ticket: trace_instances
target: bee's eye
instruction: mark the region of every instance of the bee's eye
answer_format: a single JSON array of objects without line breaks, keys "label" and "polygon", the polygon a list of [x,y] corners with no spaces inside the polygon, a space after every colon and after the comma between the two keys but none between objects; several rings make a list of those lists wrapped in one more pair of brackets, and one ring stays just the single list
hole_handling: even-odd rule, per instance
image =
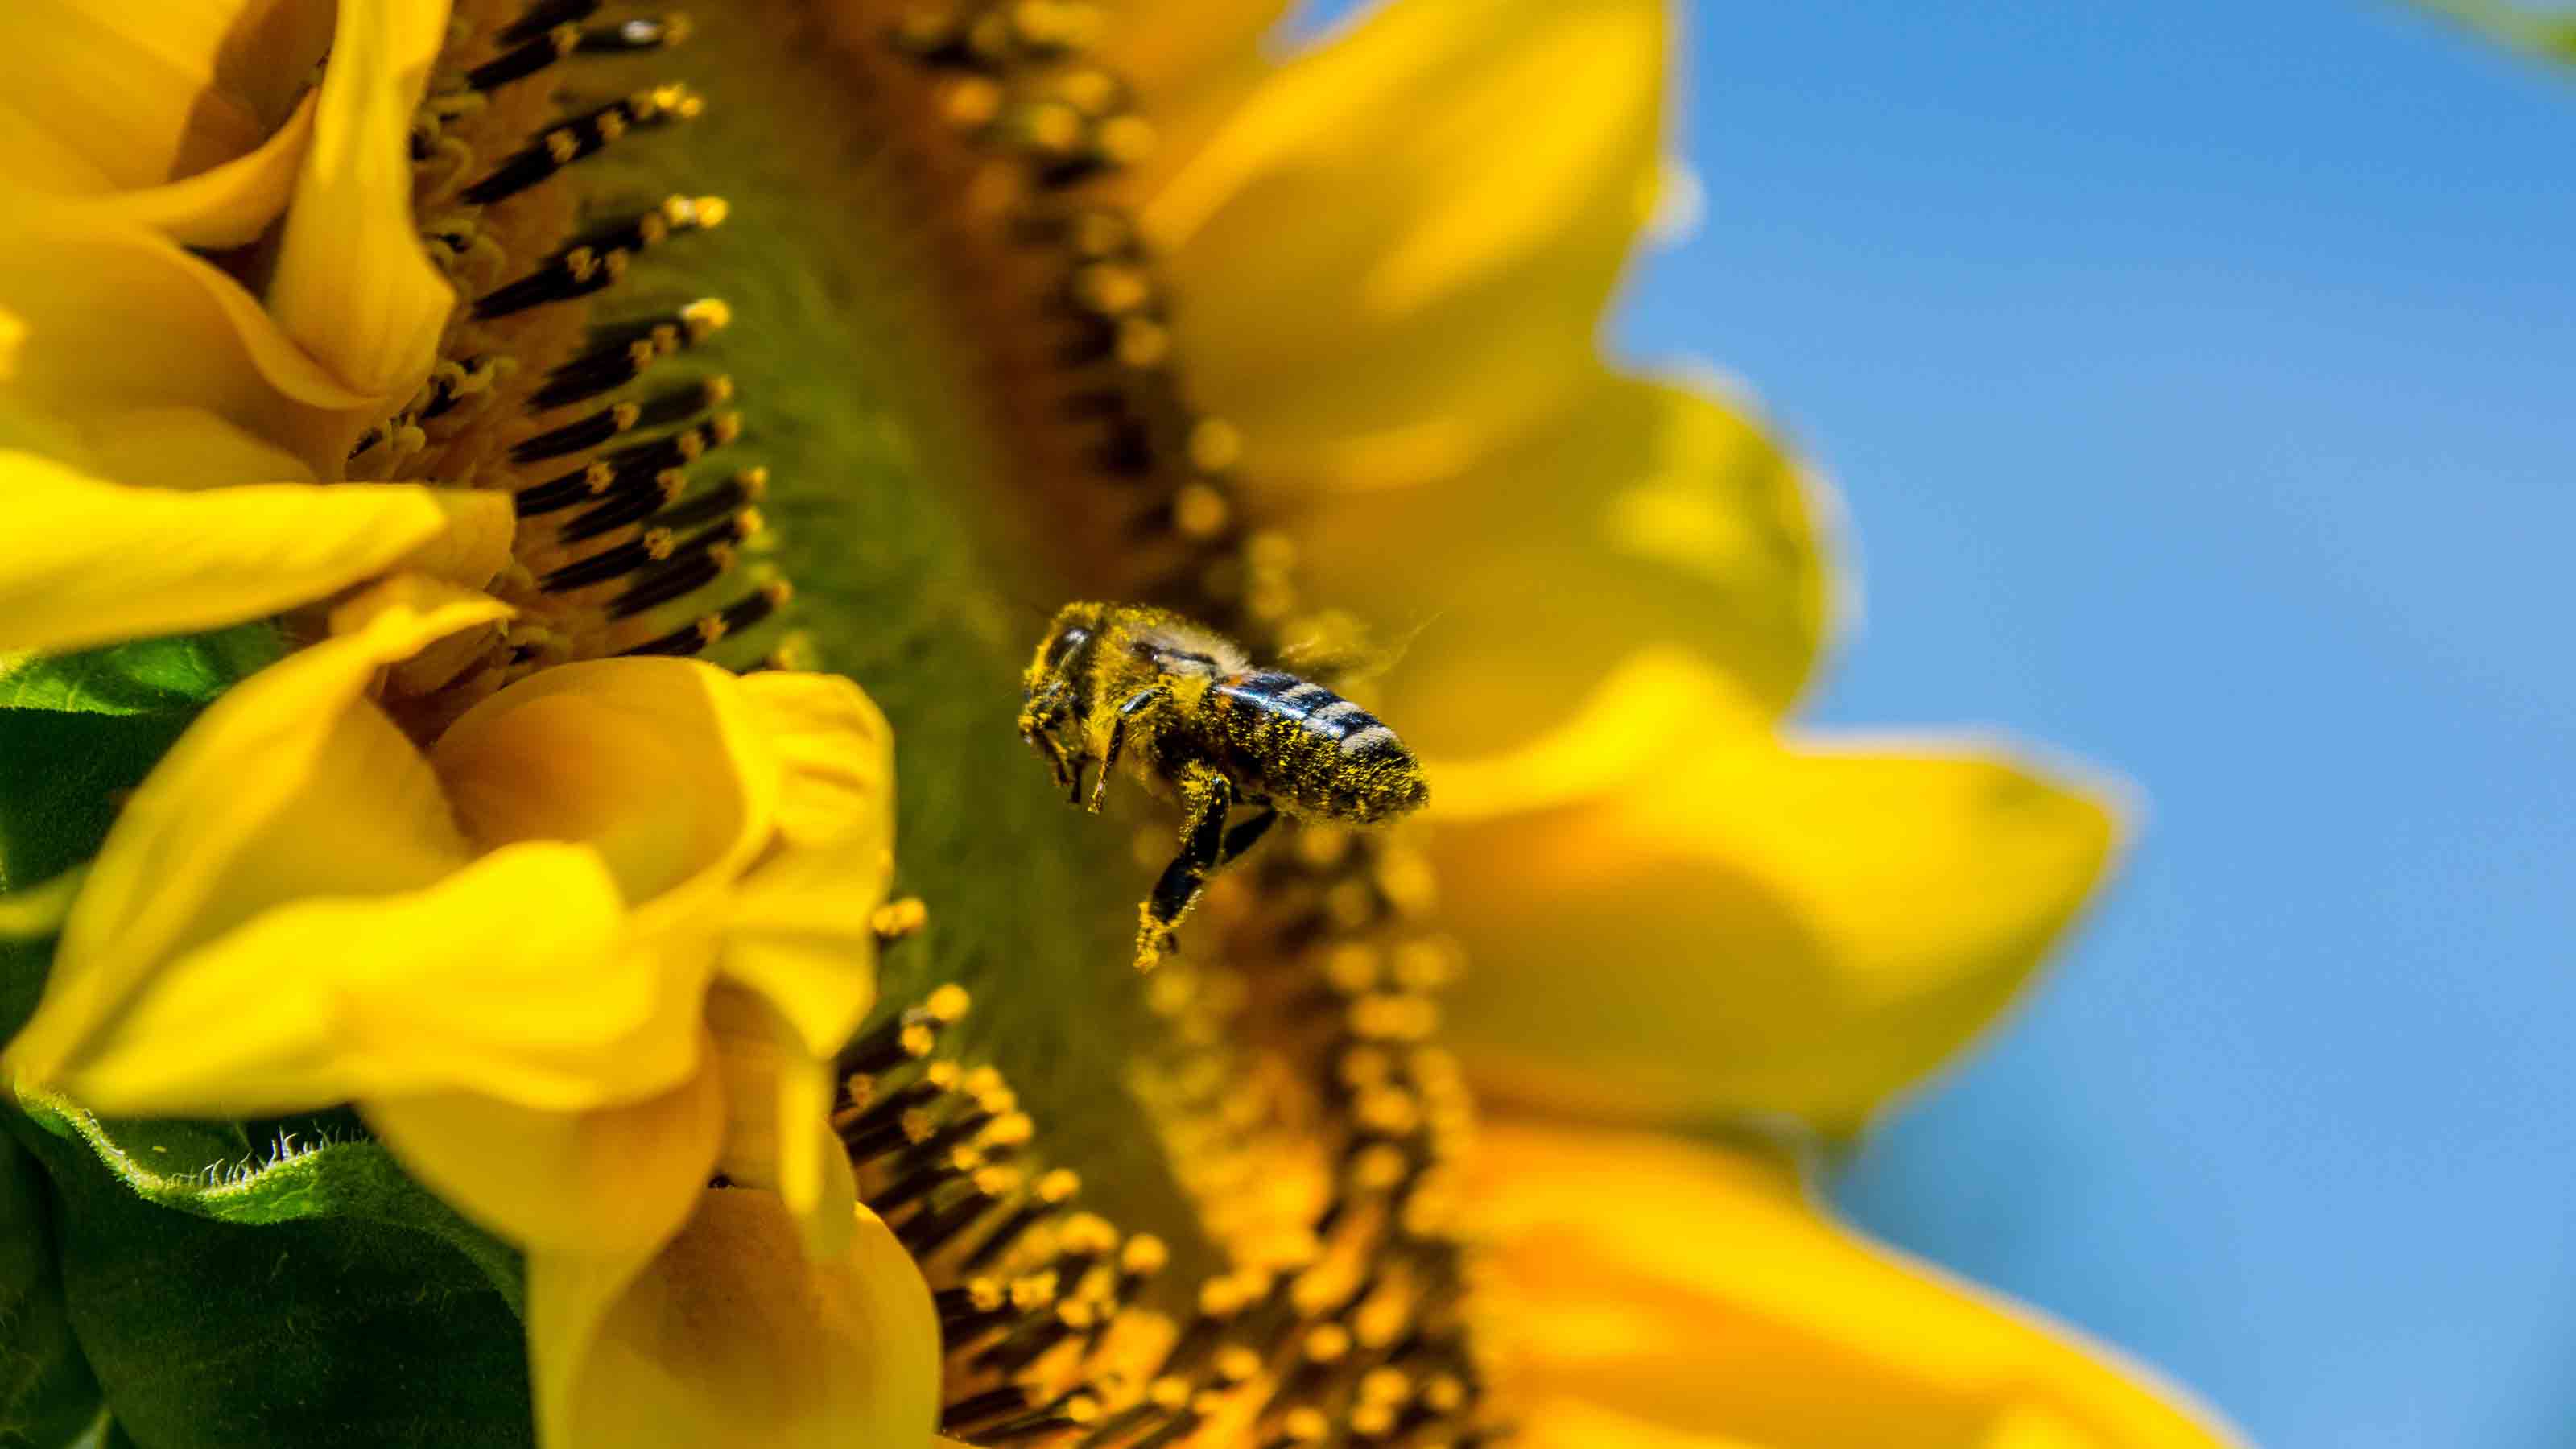
[{"label": "bee's eye", "polygon": [[1089,631],[1081,628],[1068,628],[1061,631],[1050,640],[1045,651],[1044,661],[1047,668],[1053,668],[1063,662],[1078,646],[1089,638]]}]

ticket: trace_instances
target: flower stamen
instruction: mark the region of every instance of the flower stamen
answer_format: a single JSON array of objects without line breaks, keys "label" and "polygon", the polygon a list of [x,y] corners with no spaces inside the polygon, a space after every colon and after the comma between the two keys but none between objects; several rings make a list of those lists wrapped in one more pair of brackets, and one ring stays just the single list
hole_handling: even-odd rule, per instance
[{"label": "flower stamen", "polygon": [[640,427],[662,427],[689,421],[732,398],[731,378],[720,375],[660,392],[642,402],[622,401],[513,444],[510,454],[512,462],[522,464],[541,462],[599,447],[616,437]]},{"label": "flower stamen", "polygon": [[572,117],[544,134],[541,139],[506,158],[488,174],[457,192],[458,199],[477,206],[500,202],[548,179],[566,167],[594,155],[630,133],[697,118],[704,110],[704,101],[680,85],[667,85],[626,96]]},{"label": "flower stamen", "polygon": [[[567,102],[553,85],[518,85],[563,60],[658,51],[685,36],[683,18],[601,19],[597,0],[541,0],[502,20],[490,4],[460,7],[444,71],[414,119],[414,203],[430,256],[472,302],[452,319],[429,380],[406,408],[362,434],[349,462],[352,477],[416,477],[510,492],[520,524],[512,546],[517,565],[490,586],[521,614],[504,641],[433,689],[439,699],[400,706],[412,727],[426,731],[517,676],[569,660],[628,653],[690,656],[723,646],[779,614],[794,592],[768,569],[735,598],[690,607],[691,598],[733,572],[757,532],[767,473],[753,468],[691,493],[693,465],[743,435],[730,377],[715,372],[662,382],[647,395],[620,394],[726,328],[732,309],[713,297],[636,317],[592,317],[643,254],[724,222],[725,200],[681,191],[648,206],[592,210],[588,199],[556,181],[611,146],[703,115],[701,96],[678,82],[619,85],[616,99]],[[526,481],[518,471],[542,467],[548,476]]]},{"label": "flower stamen", "polygon": [[536,75],[572,53],[583,37],[580,26],[565,22],[513,43],[505,39],[512,47],[462,74],[461,89],[486,96],[514,83]]},{"label": "flower stamen", "polygon": [[695,654],[736,633],[747,630],[776,615],[792,599],[792,586],[781,578],[764,582],[754,593],[668,633],[627,648],[622,653],[629,656],[652,655],[686,656]]},{"label": "flower stamen", "polygon": [[[1428,1003],[1348,965],[1358,951],[1320,952],[1339,962],[1337,1001],[1357,990],[1367,1009],[1335,1011],[1335,1095],[1351,1126],[1329,1198],[1312,1219],[1306,1248],[1274,1251],[1274,1267],[1242,1267],[1197,1283],[1192,1313],[1178,1326],[1152,1292],[1170,1251],[1152,1234],[1125,1236],[1104,1218],[1072,1207],[1079,1179],[1025,1165],[1035,1128],[995,1068],[960,1069],[919,1007],[878,1026],[853,1050],[872,1072],[853,1083],[853,1103],[837,1118],[870,1206],[891,1224],[934,1282],[951,1372],[943,1431],[986,1447],[1027,1443],[1119,1449],[1174,1443],[1214,1421],[1239,1426],[1244,1444],[1324,1444],[1337,1435],[1411,1435],[1426,1445],[1476,1422],[1475,1372],[1459,1314],[1460,1245],[1446,1234],[1446,1160],[1462,1127],[1463,1092],[1445,1055],[1418,1043],[1428,1013],[1388,1003]],[[1240,1111],[1218,1133],[1253,1127],[1259,1114]]]},{"label": "flower stamen", "polygon": [[583,402],[630,383],[656,363],[706,341],[732,324],[731,308],[718,298],[695,301],[673,312],[594,328],[584,351],[553,368],[526,404],[533,415]]}]

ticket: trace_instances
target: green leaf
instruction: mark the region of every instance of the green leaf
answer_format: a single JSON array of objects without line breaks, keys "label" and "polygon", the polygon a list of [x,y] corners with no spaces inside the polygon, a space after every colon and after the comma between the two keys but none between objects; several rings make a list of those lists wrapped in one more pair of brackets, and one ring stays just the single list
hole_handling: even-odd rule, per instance
[{"label": "green leaf", "polygon": [[55,1446],[68,1443],[97,1418],[101,1402],[99,1388],[73,1334],[56,1257],[55,1233],[46,1180],[36,1161],[5,1136],[0,1136],[0,1446]]},{"label": "green leaf", "polygon": [[75,868],[27,890],[0,893],[0,1046],[12,1039],[32,1015],[40,999],[58,942],[58,933],[87,871]]},{"label": "green leaf", "polygon": [[[495,1277],[517,1284],[516,1263],[501,1275],[466,1249],[480,1235],[403,1176],[374,1142],[254,1143],[238,1125],[182,1122],[104,1123],[57,1102],[36,1102],[34,1116],[11,1115],[12,1130],[45,1165],[61,1208],[59,1258],[68,1315],[122,1433],[149,1449],[235,1449],[239,1446],[510,1446],[533,1440],[523,1333]],[[485,1258],[508,1256],[481,1238]]]},{"label": "green leaf", "polygon": [[34,1012],[44,986],[55,942],[51,936],[34,940],[0,939],[0,1045],[13,1038]]},{"label": "green leaf", "polygon": [[19,1099],[38,1128],[84,1145],[105,1172],[145,1202],[226,1223],[267,1226],[322,1216],[380,1222],[444,1242],[476,1269],[515,1314],[523,1300],[523,1272],[519,1257],[404,1174],[384,1148],[352,1127],[325,1120],[308,1135],[275,1123],[256,1136],[242,1123],[178,1119],[102,1119],[60,1098],[22,1091]]},{"label": "green leaf", "polygon": [[146,639],[70,654],[29,658],[0,674],[0,708],[122,715],[192,713],[233,682],[280,656],[280,642],[275,627],[262,622],[201,634]]},{"label": "green leaf", "polygon": [[96,855],[123,795],[138,785],[194,717],[189,714],[107,716],[39,710],[0,710],[0,890],[23,890]]},{"label": "green leaf", "polygon": [[277,631],[263,623],[198,635],[146,640],[75,654],[24,659],[0,673],[0,890],[24,889],[95,855],[124,793],[137,786],[203,708],[233,682],[278,657]]}]

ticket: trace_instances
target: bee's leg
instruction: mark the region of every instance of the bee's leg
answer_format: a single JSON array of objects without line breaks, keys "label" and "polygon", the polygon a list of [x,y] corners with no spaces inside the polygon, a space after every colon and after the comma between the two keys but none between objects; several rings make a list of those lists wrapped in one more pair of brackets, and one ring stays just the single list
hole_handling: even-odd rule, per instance
[{"label": "bee's leg", "polygon": [[1069,710],[1065,699],[1067,686],[1056,681],[1025,702],[1018,723],[1024,739],[1039,750],[1058,785],[1075,788],[1062,747],[1055,733],[1058,718]]},{"label": "bee's leg", "polygon": [[1225,834],[1216,864],[1220,868],[1232,862],[1259,841],[1279,818],[1278,811],[1263,803],[1258,814],[1232,827]]},{"label": "bee's leg", "polygon": [[1070,779],[1065,758],[1060,746],[1052,734],[1036,733],[1030,737],[1043,756],[1050,769],[1056,783],[1060,786],[1067,786]]},{"label": "bee's leg", "polygon": [[1087,809],[1096,814],[1101,809],[1107,786],[1124,748],[1127,722],[1132,717],[1169,699],[1171,692],[1166,686],[1154,685],[1138,691],[1122,702],[1111,716],[1107,737],[1100,756],[1099,773],[1090,793]]},{"label": "bee's leg", "polygon": [[1178,855],[1162,873],[1143,907],[1135,963],[1139,970],[1151,970],[1170,944],[1177,926],[1201,894],[1207,876],[1219,865],[1233,793],[1231,782],[1213,766],[1199,761],[1183,767],[1176,782],[1185,814]]}]

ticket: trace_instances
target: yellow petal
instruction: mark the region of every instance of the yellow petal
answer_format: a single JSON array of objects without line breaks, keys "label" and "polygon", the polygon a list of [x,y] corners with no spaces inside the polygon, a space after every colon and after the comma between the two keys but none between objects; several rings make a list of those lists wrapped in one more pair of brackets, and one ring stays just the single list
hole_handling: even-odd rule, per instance
[{"label": "yellow petal", "polygon": [[16,0],[0,11],[0,49],[10,56],[20,81],[0,103],[0,171],[14,185],[59,195],[94,196],[144,192],[195,177],[255,152],[286,117],[287,102],[321,54],[330,7],[304,0],[167,0],[153,4],[99,5],[72,0]]},{"label": "yellow petal", "polygon": [[1284,66],[1234,108],[1228,120],[1146,204],[1139,220],[1168,261],[1180,297],[1174,323],[1203,403],[1244,428],[1254,478],[1411,477],[1476,456],[1579,383],[1592,364],[1597,320],[1649,207],[1658,167],[1666,20],[1662,0],[1565,5],[1549,0],[1393,0],[1340,39]]},{"label": "yellow petal", "polygon": [[[1602,372],[1552,426],[1482,469],[1426,486],[1322,490],[1306,499],[1288,523],[1313,592],[1409,640],[1386,681],[1382,712],[1416,748],[1435,754],[1481,754],[1515,747],[1564,718],[1634,652],[1654,645],[1689,651],[1738,682],[1770,712],[1786,709],[1808,677],[1825,638],[1833,587],[1825,545],[1832,509],[1779,444],[1725,400],[1701,390]],[[1547,580],[1547,601],[1532,603],[1531,580]]]},{"label": "yellow petal", "polygon": [[313,129],[266,299],[280,326],[346,384],[390,407],[406,398],[426,375],[455,296],[420,245],[411,209],[412,175],[408,146],[409,127],[445,35],[445,0],[382,0],[341,6]]},{"label": "yellow petal", "polygon": [[510,495],[500,489],[438,489],[432,494],[443,515],[443,528],[419,548],[404,556],[397,567],[400,572],[423,575],[471,590],[480,590],[494,581],[512,561],[516,527],[515,509]]},{"label": "yellow petal", "polygon": [[723,1084],[728,1118],[718,1168],[727,1179],[747,1186],[778,1192],[781,1124],[795,1120],[782,1108],[790,1096],[779,1088],[787,1060],[795,1054],[776,1013],[757,994],[720,983],[708,992],[702,1011],[713,1052],[713,1065]]},{"label": "yellow petal", "polygon": [[1291,7],[1283,0],[1215,0],[1179,7],[1160,0],[1116,0],[1097,7],[1102,13],[1097,40],[1088,53],[1125,82],[1137,96],[1137,112],[1152,128],[1152,142],[1143,154],[1099,183],[1130,206],[1156,193],[1194,157],[1278,65],[1265,51],[1264,41]]},{"label": "yellow petal", "polygon": [[64,1069],[83,1043],[108,1030],[133,996],[173,962],[279,906],[316,897],[383,898],[424,890],[462,865],[469,856],[425,763],[407,739],[362,695],[377,669],[459,629],[487,625],[510,612],[494,600],[423,592],[409,599],[392,593],[362,628],[291,655],[227,692],[192,725],[133,795],[111,830],[71,914],[38,1012],[8,1052],[21,1071],[43,1082]]},{"label": "yellow petal", "polygon": [[830,1259],[808,1262],[786,1212],[772,1195],[750,1189],[705,1191],[684,1232],[647,1263],[604,1255],[531,1252],[528,1268],[528,1326],[540,1445],[751,1445],[822,1449],[928,1445],[935,1425],[940,1379],[937,1323],[928,1290],[909,1255],[874,1215],[858,1207],[847,1251]]},{"label": "yellow petal", "polygon": [[1499,1380],[1536,1404],[1575,1404],[1651,1426],[1666,1437],[1572,1439],[1542,1434],[1541,1445],[1759,1445],[1766,1449],[1851,1449],[1882,1445],[1955,1445],[1965,1449],[2202,1449],[2239,1442],[2214,1417],[2110,1352],[2020,1306],[2004,1303],[1846,1232],[1821,1216],[1787,1175],[1748,1159],[1667,1139],[1495,1123],[1484,1134],[1468,1199],[1494,1252],[1490,1263],[1497,1321],[1508,1325]]},{"label": "yellow petal", "polygon": [[755,868],[731,895],[718,968],[726,978],[757,991],[784,1015],[809,1053],[826,1056],[848,1039],[876,1002],[876,943],[869,923],[873,911],[885,901],[891,850],[874,844],[838,853],[812,850],[786,853]]},{"label": "yellow petal", "polygon": [[835,1083],[829,1058],[806,1050],[784,1016],[755,992],[721,984],[707,994],[704,1012],[726,1098],[727,1124],[719,1169],[731,1183],[775,1192],[819,1255],[840,1251],[855,1193],[847,1158],[827,1122]]},{"label": "yellow petal", "polygon": [[256,147],[264,131],[248,105],[213,88],[212,68],[222,20],[218,6],[172,6],[168,15],[152,13],[160,7],[98,7],[61,0],[21,0],[0,11],[0,38],[21,78],[0,108],[0,158],[12,183],[46,191],[80,194],[144,188],[238,157]]},{"label": "yellow petal", "polygon": [[725,1117],[722,1087],[712,1070],[693,1070],[669,1091],[637,1101],[576,1112],[534,1109],[465,1091],[370,1098],[359,1105],[368,1125],[415,1176],[486,1228],[533,1251],[648,1253],[678,1230],[715,1166]]},{"label": "yellow petal", "polygon": [[80,427],[55,434],[54,447],[38,443],[31,450],[80,464],[97,477],[161,489],[196,490],[251,483],[313,483],[317,475],[301,457],[199,408],[181,406],[136,408],[93,415]]},{"label": "yellow petal", "polygon": [[694,1056],[694,1001],[685,1003],[680,1041],[656,1041],[647,1031],[657,978],[614,969],[620,910],[613,884],[591,854],[576,847],[530,845],[494,853],[421,892],[363,899],[314,898],[281,905],[168,964],[52,1076],[59,1090],[109,1114],[253,1116],[305,1110],[388,1092],[470,1086],[557,1108],[639,1096],[678,1079]]},{"label": "yellow petal", "polygon": [[778,843],[740,882],[732,897],[721,967],[724,975],[762,994],[795,1030],[809,1056],[826,1057],[844,1043],[874,1005],[876,945],[869,918],[885,898],[892,871],[894,791],[890,728],[874,704],[853,683],[836,677],[765,671],[738,684],[754,718],[783,765],[777,814]]},{"label": "yellow petal", "polygon": [[252,151],[182,179],[164,184],[55,202],[70,212],[133,225],[161,233],[184,246],[227,249],[254,242],[287,205],[311,132],[315,106],[309,97],[280,129]]},{"label": "yellow petal", "polygon": [[1430,843],[1449,919],[1478,963],[1454,997],[1461,1049],[1493,1090],[1585,1110],[1693,1119],[1742,1112],[1790,1113],[1831,1132],[1852,1131],[1889,1095],[1920,1079],[1983,1027],[2015,994],[2106,873],[2119,821],[2099,792],[2034,769],[2003,750],[1953,742],[1780,740],[1760,712],[1691,660],[1666,655],[1635,661],[1567,729],[1515,756],[1433,772],[1434,808],[1450,815]]},{"label": "yellow petal", "polygon": [[75,866],[36,884],[13,890],[0,891],[0,940],[18,941],[35,940],[58,933],[87,875],[87,866]]},{"label": "yellow petal", "polygon": [[432,750],[432,760],[467,834],[485,848],[525,839],[576,840],[600,850],[631,904],[640,904],[693,880],[731,881],[767,841],[777,809],[780,770],[775,753],[750,715],[736,677],[698,660],[627,658],[579,662],[540,672],[484,700],[450,726]]},{"label": "yellow petal", "polygon": [[1730,1436],[1675,1430],[1573,1398],[1555,1397],[1521,1406],[1513,1416],[1514,1442],[1528,1449],[1776,1449],[1772,1446]]},{"label": "yellow petal", "polygon": [[1159,100],[1192,84],[1197,78],[1256,52],[1261,39],[1290,8],[1284,0],[1201,0],[1183,7],[1164,0],[1109,0],[1097,7],[1101,14],[1098,39],[1090,53],[1140,91]]},{"label": "yellow petal", "polygon": [[740,678],[736,684],[750,715],[780,761],[783,772],[775,822],[783,845],[790,849],[838,848],[851,839],[891,847],[894,814],[892,730],[881,711],[854,682],[839,676],[767,670]]},{"label": "yellow petal", "polygon": [[[386,401],[349,386],[287,338],[238,282],[174,244],[141,228],[42,204],[0,209],[0,305],[23,325],[6,402],[56,418],[85,447],[105,451],[116,445],[128,416],[178,408],[202,411],[302,460],[313,478],[338,478],[355,435],[386,412]],[[156,484],[156,478],[129,476],[122,481]]]},{"label": "yellow petal", "polygon": [[216,627],[265,616],[334,592],[380,571],[441,534],[451,516],[433,491],[413,485],[258,484],[182,493],[106,482],[32,454],[0,450],[0,487],[28,541],[0,555],[0,649],[62,651],[120,640]]}]

